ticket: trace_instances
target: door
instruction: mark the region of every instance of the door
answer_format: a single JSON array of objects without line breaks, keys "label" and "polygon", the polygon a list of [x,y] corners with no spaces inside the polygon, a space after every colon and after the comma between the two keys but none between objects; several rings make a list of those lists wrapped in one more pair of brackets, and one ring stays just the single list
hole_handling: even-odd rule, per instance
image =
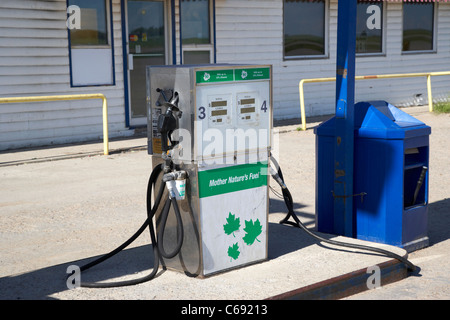
[{"label": "door", "polygon": [[167,61],[166,27],[165,2],[154,0],[127,0],[128,46],[129,86],[129,94],[130,98],[129,103],[130,125],[135,126],[146,125],[147,108],[146,73],[146,66],[155,65],[165,65]]}]

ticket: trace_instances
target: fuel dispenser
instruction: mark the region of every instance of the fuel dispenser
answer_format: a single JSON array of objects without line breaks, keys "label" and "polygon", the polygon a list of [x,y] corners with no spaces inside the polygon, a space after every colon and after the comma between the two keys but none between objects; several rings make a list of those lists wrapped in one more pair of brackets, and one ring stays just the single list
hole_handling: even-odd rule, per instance
[{"label": "fuel dispenser", "polygon": [[[290,224],[301,229],[319,241],[345,247],[375,252],[395,258],[405,264],[409,271],[415,272],[419,269],[404,257],[380,248],[326,239],[312,232],[301,223],[294,211],[292,196],[284,183],[281,169],[271,155],[272,97],[271,66],[229,65],[181,66],[147,67],[148,150],[152,157],[153,170],[150,176],[147,191],[147,218],[140,228],[130,238],[117,248],[80,268],[84,271],[110,258],[131,244],[145,229],[149,228],[154,257],[154,264],[151,273],[142,278],[112,283],[81,283],[81,287],[112,287],[132,285],[151,280],[155,277],[160,263],[169,268],[181,271],[190,276],[207,276],[267,259],[268,225],[268,173],[280,186],[289,213],[280,223]],[[353,85],[354,33],[356,14],[356,1],[339,2],[337,80],[347,91],[337,88],[336,92],[340,94],[337,108],[345,120],[352,114],[345,103],[352,93]],[[408,146],[405,153],[410,161],[417,160],[417,164],[404,166],[410,176],[408,180],[417,178],[417,166],[422,166],[419,180],[427,179],[424,162],[428,149],[423,146]],[[416,186],[415,192],[406,191],[414,199],[407,205],[413,207],[426,200],[426,192]],[[272,168],[269,162],[276,165],[277,171]]]},{"label": "fuel dispenser", "polygon": [[175,244],[183,241],[177,255],[163,260],[166,267],[193,275],[205,276],[267,259],[268,187],[268,164],[270,149],[270,134],[272,125],[271,78],[271,67],[266,65],[261,66],[210,65],[206,66],[166,66],[148,67],[147,71],[149,103],[148,122],[148,149],[154,168],[162,164],[166,169],[174,171],[173,195],[162,195],[178,198],[180,218],[173,208],[166,214],[163,207],[155,213],[157,230],[165,229],[163,239],[159,239],[161,246],[173,251]]}]

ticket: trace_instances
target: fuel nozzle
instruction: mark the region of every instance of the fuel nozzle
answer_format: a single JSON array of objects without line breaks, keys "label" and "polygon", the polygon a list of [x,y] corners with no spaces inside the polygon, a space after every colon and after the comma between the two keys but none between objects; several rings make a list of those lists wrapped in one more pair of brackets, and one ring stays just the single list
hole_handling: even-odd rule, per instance
[{"label": "fuel nozzle", "polygon": [[178,105],[179,101],[179,96],[178,92],[174,92],[173,96],[170,101],[167,101],[163,103],[163,106],[165,106],[169,109],[167,110],[175,111],[179,111]]},{"label": "fuel nozzle", "polygon": [[[177,126],[177,121],[174,112],[179,112],[178,104],[179,100],[179,96],[176,91],[170,101],[166,101],[162,104],[167,108],[165,113],[159,116],[158,121],[157,127],[158,131],[161,135],[161,147],[163,154],[165,154],[176,145],[172,139],[171,135]],[[159,92],[163,92],[158,90],[157,90]]]}]

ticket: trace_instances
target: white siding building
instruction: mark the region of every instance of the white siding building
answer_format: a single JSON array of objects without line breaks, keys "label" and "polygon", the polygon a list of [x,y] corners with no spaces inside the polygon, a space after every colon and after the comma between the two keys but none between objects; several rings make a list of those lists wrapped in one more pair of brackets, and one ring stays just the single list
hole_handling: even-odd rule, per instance
[{"label": "white siding building", "polygon": [[[146,124],[145,117],[146,112],[145,65],[205,63],[273,64],[273,95],[275,119],[300,118],[298,83],[303,78],[334,77],[336,66],[337,0],[151,0],[145,1],[123,0],[0,0],[0,97],[89,93],[104,93],[108,99],[110,137],[132,135],[135,128]],[[393,1],[360,1],[358,19],[356,75],[441,71],[450,70],[450,2],[446,0],[423,2]],[[0,104],[0,150],[93,140],[102,138],[102,108],[99,100]],[[425,78],[405,78],[389,80],[372,80],[356,81],[356,101],[383,99],[399,107],[427,101]],[[335,83],[310,84],[305,87],[306,116],[334,113]],[[449,76],[433,77],[433,99],[438,100],[447,99],[450,93]]]}]

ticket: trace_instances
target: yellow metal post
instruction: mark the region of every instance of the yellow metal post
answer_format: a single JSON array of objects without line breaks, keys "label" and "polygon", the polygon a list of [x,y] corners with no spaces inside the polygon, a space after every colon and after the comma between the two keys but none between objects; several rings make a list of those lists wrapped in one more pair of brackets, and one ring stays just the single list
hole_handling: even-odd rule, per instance
[{"label": "yellow metal post", "polygon": [[431,74],[428,74],[427,77],[427,89],[428,97],[429,111],[432,112],[433,110],[432,90],[431,87]]},{"label": "yellow metal post", "polygon": [[302,79],[299,83],[300,100],[301,114],[302,130],[305,131],[306,129],[306,116],[304,98],[304,85],[305,83],[309,83],[328,82],[335,81],[336,79],[335,77],[331,77],[329,78],[324,78],[306,79]]},{"label": "yellow metal post", "polygon": [[104,155],[108,155],[109,153],[109,141],[108,122],[108,114],[107,109],[108,111],[107,103],[107,99],[102,94],[103,98],[102,96],[103,124],[103,133]]},{"label": "yellow metal post", "polygon": [[305,80],[301,80],[299,84],[300,100],[301,115],[302,129],[304,132],[306,129],[306,118],[304,100],[304,84]]},{"label": "yellow metal post", "polygon": [[0,104],[13,103],[45,102],[56,101],[77,100],[98,99],[102,99],[103,126],[103,133],[104,155],[109,155],[108,120],[107,99],[103,94],[97,93],[95,94],[86,94],[66,95],[44,96],[13,97],[0,98]]}]

